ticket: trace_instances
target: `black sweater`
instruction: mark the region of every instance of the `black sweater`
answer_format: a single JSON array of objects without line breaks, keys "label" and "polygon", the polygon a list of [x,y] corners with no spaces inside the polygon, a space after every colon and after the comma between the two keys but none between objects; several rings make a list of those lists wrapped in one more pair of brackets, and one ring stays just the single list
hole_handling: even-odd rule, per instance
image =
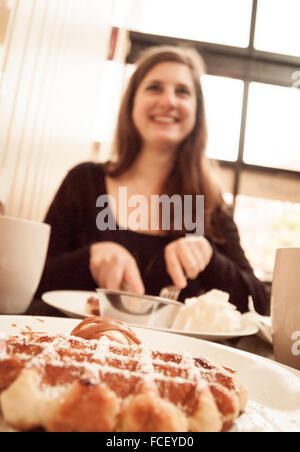
[{"label": "black sweater", "polygon": [[[101,195],[106,194],[104,172],[101,164],[87,162],[77,166],[69,172],[59,189],[50,207],[45,220],[52,228],[48,255],[44,271],[37,294],[52,290],[93,290],[97,287],[89,271],[89,257],[91,244],[102,241],[113,241],[125,247],[136,259],[147,294],[158,295],[161,288],[173,283],[166,270],[164,258],[164,249],[175,237],[150,235],[127,230],[112,230],[98,231],[96,224],[96,218],[100,211],[96,206],[96,200]],[[187,287],[181,291],[180,300],[200,294],[215,288],[229,293],[231,302],[242,312],[248,311],[248,296],[252,295],[256,309],[262,314],[268,313],[269,305],[269,300],[263,284],[255,276],[240,245],[238,230],[231,216],[221,211],[218,217],[226,243],[221,245],[209,240],[214,250],[212,259],[204,271],[194,280],[190,280]]]}]

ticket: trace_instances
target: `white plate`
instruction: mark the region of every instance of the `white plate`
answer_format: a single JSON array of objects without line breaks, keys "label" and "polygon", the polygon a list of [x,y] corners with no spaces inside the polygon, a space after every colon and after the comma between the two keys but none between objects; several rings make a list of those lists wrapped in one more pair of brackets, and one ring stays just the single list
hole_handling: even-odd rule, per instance
[{"label": "white plate", "polygon": [[[47,304],[59,310],[70,317],[77,318],[83,318],[90,317],[90,315],[86,313],[86,302],[89,297],[98,295],[94,292],[84,291],[50,291],[52,292],[47,292],[42,295],[42,300]],[[236,337],[249,336],[256,334],[259,330],[257,326],[250,321],[246,314],[246,316],[242,316],[243,328],[240,330],[228,333],[212,332],[194,332],[196,331],[189,332],[181,330],[149,326],[144,326],[145,329],[150,329],[152,330],[178,334],[213,341],[222,341]],[[127,322],[130,325],[134,327],[138,327],[138,325]]]},{"label": "white plate", "polygon": [[[241,380],[248,390],[249,394],[249,401],[246,411],[236,422],[232,431],[237,432],[300,432],[300,372],[280,365],[261,357],[218,344],[192,338],[167,333],[148,330],[141,328],[133,328],[138,337],[153,348],[177,352],[189,352],[194,356],[205,357],[225,366],[236,369]],[[21,331],[41,331],[51,333],[69,334],[80,320],[48,317],[10,316],[0,316],[0,330],[6,334],[17,334]]]},{"label": "white plate", "polygon": [[97,297],[96,292],[88,291],[71,291],[63,290],[61,291],[55,291],[47,292],[42,295],[42,300],[47,304],[57,309],[67,315],[74,318],[83,318],[90,317],[90,315],[86,313],[86,300],[92,296]]}]

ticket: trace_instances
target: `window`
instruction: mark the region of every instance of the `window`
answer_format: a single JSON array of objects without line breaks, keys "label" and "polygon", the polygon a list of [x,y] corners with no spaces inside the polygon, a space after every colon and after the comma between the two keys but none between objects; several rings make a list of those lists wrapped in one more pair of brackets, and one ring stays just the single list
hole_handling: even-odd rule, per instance
[{"label": "window", "polygon": [[255,83],[251,83],[249,93],[249,98],[246,127],[246,134],[244,154],[244,160],[246,163],[300,171],[300,137],[299,128],[300,106],[300,90],[292,88]]},{"label": "window", "polygon": [[300,4],[299,0],[259,0],[258,4],[255,39],[254,44],[256,49],[281,54],[286,54],[300,57],[300,30],[299,26],[300,8]]},{"label": "window", "polygon": [[240,231],[242,245],[246,251],[247,256],[255,270],[257,277],[269,282],[272,278],[272,274],[275,260],[276,249],[280,247],[293,246],[300,246],[300,203],[298,204],[253,197],[238,195],[236,201],[235,219]]},{"label": "window", "polygon": [[132,12],[129,19],[129,29],[152,34],[170,36],[209,42],[219,43],[236,46],[247,47],[249,38],[251,15],[252,0],[185,0],[184,2],[181,0],[136,0],[133,4]]},{"label": "window", "polygon": [[228,78],[205,75],[202,79],[202,83],[205,100],[208,128],[208,142],[207,153],[210,158],[229,161],[236,161],[238,157],[240,133],[240,128],[243,97],[243,89],[244,85],[242,81],[232,79]]}]

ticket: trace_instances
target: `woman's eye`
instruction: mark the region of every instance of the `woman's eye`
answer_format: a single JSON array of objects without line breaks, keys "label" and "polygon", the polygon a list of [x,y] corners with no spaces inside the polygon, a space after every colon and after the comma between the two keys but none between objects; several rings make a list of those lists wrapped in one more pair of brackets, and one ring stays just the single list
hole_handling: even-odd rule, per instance
[{"label": "woman's eye", "polygon": [[183,95],[189,96],[190,95],[190,91],[186,88],[178,88],[177,91],[178,94]]},{"label": "woman's eye", "polygon": [[159,91],[161,89],[159,85],[149,85],[147,89],[147,90],[152,91]]}]

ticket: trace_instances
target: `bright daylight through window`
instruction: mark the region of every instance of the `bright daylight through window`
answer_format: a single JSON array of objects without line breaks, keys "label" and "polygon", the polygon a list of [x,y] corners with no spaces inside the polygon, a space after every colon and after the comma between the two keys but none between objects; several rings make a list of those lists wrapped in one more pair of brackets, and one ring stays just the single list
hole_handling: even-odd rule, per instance
[{"label": "bright daylight through window", "polygon": [[292,55],[298,57],[300,56],[300,29],[299,25],[300,9],[300,4],[299,0],[259,0],[258,5],[256,29],[254,45],[256,49],[281,54]]},{"label": "bright daylight through window", "polygon": [[210,158],[231,161],[236,161],[238,156],[239,146],[241,117],[242,111],[243,91],[244,85],[242,81],[228,78],[205,75],[202,81],[205,100],[208,126],[208,144],[207,153]]},{"label": "bright daylight through window", "polygon": [[246,47],[248,46],[250,28],[252,0],[185,0],[184,2],[181,0],[137,0],[134,12],[129,19],[129,27],[133,30],[159,35],[170,36],[235,46]]},{"label": "bright daylight through window", "polygon": [[300,89],[296,89],[257,83],[252,83],[250,87],[248,108],[244,159],[246,163],[300,171],[300,141],[299,126],[300,104]]}]

